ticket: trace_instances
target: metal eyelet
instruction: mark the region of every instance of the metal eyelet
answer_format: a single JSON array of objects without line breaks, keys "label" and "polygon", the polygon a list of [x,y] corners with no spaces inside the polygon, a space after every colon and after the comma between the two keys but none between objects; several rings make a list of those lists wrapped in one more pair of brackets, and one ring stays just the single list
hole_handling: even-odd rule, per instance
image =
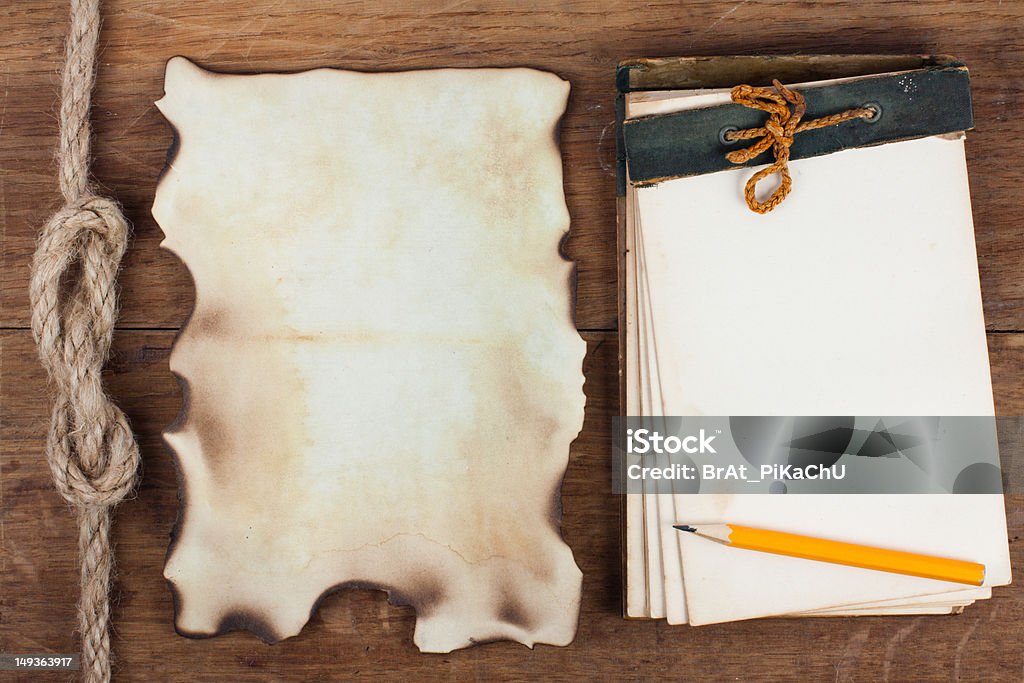
[{"label": "metal eyelet", "polygon": [[736,132],[740,129],[734,126],[725,126],[720,130],[718,135],[720,142],[723,146],[728,146],[735,145],[739,140],[731,140],[726,137],[730,133]]},{"label": "metal eyelet", "polygon": [[863,121],[867,123],[876,123],[881,119],[883,111],[881,105],[876,102],[869,102],[862,105],[866,108],[872,109],[875,113],[871,116],[862,118]]}]

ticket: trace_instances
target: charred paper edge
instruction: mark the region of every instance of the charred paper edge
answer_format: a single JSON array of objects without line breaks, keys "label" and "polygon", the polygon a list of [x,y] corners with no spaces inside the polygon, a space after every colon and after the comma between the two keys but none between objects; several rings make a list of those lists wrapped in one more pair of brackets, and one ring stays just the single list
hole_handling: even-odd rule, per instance
[{"label": "charred paper edge", "polygon": [[[249,631],[269,646],[300,635],[325,600],[333,594],[345,590],[374,590],[384,592],[391,607],[410,607],[414,613],[413,630],[420,615],[409,597],[394,587],[370,581],[350,580],[334,584],[323,590],[313,602],[306,620],[299,632],[291,636],[282,636],[263,618],[251,611],[241,609],[225,613],[214,631],[208,632],[189,631],[180,627],[178,623],[184,596],[172,579],[163,576],[171,593],[174,613],[173,628],[178,635],[190,639],[212,638],[235,631]],[[561,148],[561,127],[567,113],[572,91],[570,81],[553,72],[542,69],[533,69],[554,75],[570,85],[565,107],[553,126],[552,143],[561,161],[562,202],[565,207],[568,224],[557,243],[558,255],[572,266],[566,284],[568,288],[568,313],[577,335],[584,343],[584,354],[581,360],[580,374],[583,379],[580,389],[584,396],[584,409],[577,435],[570,443],[562,476],[555,484],[549,514],[553,526],[565,546],[572,550],[564,538],[563,523],[562,488],[570,465],[573,447],[578,440],[586,420],[586,376],[583,371],[587,358],[586,342],[576,325],[578,263],[570,257],[566,247],[572,236],[572,218],[565,189],[566,164]],[[166,566],[178,544],[186,519],[187,483],[179,455],[165,437],[183,428],[190,410],[190,386],[188,380],[170,369],[181,392],[181,406],[173,421],[161,431],[161,443],[171,458],[177,485],[177,511],[161,571]],[[234,73],[210,71],[184,55],[173,55],[164,63],[164,84],[169,65],[178,58],[213,78],[270,75],[284,76],[323,70],[365,73],[399,73],[387,71],[376,72],[328,67],[283,71]],[[192,305],[171,343],[171,351],[176,347],[198,309],[194,275],[181,255],[166,245],[166,234],[154,216],[155,223],[165,237],[159,245],[161,249],[173,255],[187,274],[192,285]],[[159,191],[183,144],[183,137],[176,125],[161,113],[173,136],[154,188],[154,197]],[[428,70],[518,69],[534,67],[436,67]],[[465,647],[503,641],[518,642],[502,637],[472,640]],[[571,559],[580,573],[582,598],[582,572],[574,551]],[[575,628],[568,646],[578,634],[579,612],[578,608]],[[532,650],[539,643],[521,643]]]}]

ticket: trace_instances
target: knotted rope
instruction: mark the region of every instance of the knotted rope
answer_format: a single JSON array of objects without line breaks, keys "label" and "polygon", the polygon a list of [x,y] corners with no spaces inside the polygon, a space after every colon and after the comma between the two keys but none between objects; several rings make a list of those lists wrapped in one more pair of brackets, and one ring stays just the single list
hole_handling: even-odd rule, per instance
[{"label": "knotted rope", "polygon": [[[786,87],[777,80],[773,80],[773,88],[742,85],[734,87],[731,92],[732,101],[747,107],[766,112],[770,115],[763,127],[728,132],[723,137],[728,141],[756,139],[754,145],[727,153],[726,158],[734,164],[744,164],[771,148],[775,159],[772,164],[754,173],[745,185],[744,196],[748,207],[753,211],[763,214],[771,211],[787,197],[792,187],[792,180],[788,166],[791,146],[795,135],[805,131],[826,127],[859,118],[871,119],[878,115],[877,109],[871,106],[850,109],[840,113],[807,121],[800,121],[806,112],[806,102],[801,94]],[[779,185],[764,202],[756,199],[756,186],[762,179],[777,173],[781,176]]]},{"label": "knotted rope", "polygon": [[124,414],[104,394],[100,373],[109,352],[117,313],[115,279],[128,240],[128,226],[116,202],[93,194],[89,180],[90,134],[89,113],[100,21],[99,0],[71,0],[71,29],[66,45],[60,112],[59,179],[64,205],[43,227],[33,261],[30,288],[33,332],[41,360],[57,390],[46,449],[55,486],[66,501],[75,507],[78,516],[81,589],[79,608],[83,679],[92,683],[110,680],[108,620],[109,614],[108,592],[114,562],[110,544],[110,509],[132,491],[139,462],[138,448]]}]

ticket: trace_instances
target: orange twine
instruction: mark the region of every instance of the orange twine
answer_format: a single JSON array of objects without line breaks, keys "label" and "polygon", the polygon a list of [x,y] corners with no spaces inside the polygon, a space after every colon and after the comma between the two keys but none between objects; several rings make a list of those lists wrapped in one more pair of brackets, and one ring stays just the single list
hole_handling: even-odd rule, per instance
[{"label": "orange twine", "polygon": [[[723,136],[726,141],[757,139],[754,145],[727,153],[726,158],[734,164],[744,164],[771,148],[776,159],[772,164],[758,171],[747,181],[744,191],[745,200],[751,210],[761,214],[770,212],[788,196],[792,187],[792,179],[788,167],[791,146],[796,134],[806,131],[826,127],[859,118],[874,118],[879,112],[874,106],[855,108],[836,114],[802,122],[802,118],[806,111],[806,104],[803,96],[773,79],[773,87],[755,87],[747,85],[737,85],[731,92],[732,101],[747,107],[767,112],[769,116],[763,127],[728,132]],[[762,179],[777,173],[780,177],[780,184],[764,202],[756,199],[756,186]]]}]

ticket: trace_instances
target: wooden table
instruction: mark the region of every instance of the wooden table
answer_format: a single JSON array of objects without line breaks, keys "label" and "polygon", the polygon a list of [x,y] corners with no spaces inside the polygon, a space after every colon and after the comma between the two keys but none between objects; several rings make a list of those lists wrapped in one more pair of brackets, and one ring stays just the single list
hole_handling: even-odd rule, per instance
[{"label": "wooden table", "polygon": [[[977,130],[969,136],[968,153],[997,410],[1006,416],[1024,413],[1024,270],[1022,266],[1024,166],[1019,156],[1024,127],[1024,3],[1007,0],[960,2],[642,2],[418,2],[115,0],[106,3],[95,111],[95,179],[123,203],[135,231],[122,276],[122,315],[108,374],[110,390],[127,412],[142,444],[144,471],[138,497],[120,507],[116,517],[118,583],[114,599],[115,678],[127,680],[333,680],[359,677],[780,679],[787,680],[1023,680],[1024,591],[1018,585],[996,590],[994,598],[951,617],[780,619],[693,628],[621,619],[618,501],[609,491],[610,418],[617,413],[613,134],[614,65],[621,57],[778,52],[944,52],[964,58],[973,71]],[[179,53],[207,68],[232,72],[296,70],[324,66],[377,70],[453,66],[533,65],[571,79],[573,91],[562,131],[568,201],[573,221],[568,253],[578,262],[578,327],[588,342],[586,426],[574,446],[564,487],[565,535],[586,577],[578,637],[568,648],[495,643],[443,655],[420,655],[411,643],[414,614],[389,605],[378,591],[343,591],[327,598],[299,637],[269,647],[245,632],[194,642],[173,633],[171,596],[160,572],[177,507],[175,475],[158,433],[175,418],[182,397],[167,366],[170,344],[192,306],[193,288],[183,266],[159,246],[162,235],[149,214],[155,183],[172,135],[152,103],[161,96],[163,64]],[[66,3],[52,0],[18,0],[0,5],[0,402],[0,652],[75,652],[75,522],[51,485],[42,450],[48,415],[48,389],[30,338],[26,287],[35,234],[58,202],[53,155]],[[1023,496],[1008,498],[1013,561],[1022,567]],[[67,674],[42,674],[31,680],[67,680]]]}]

